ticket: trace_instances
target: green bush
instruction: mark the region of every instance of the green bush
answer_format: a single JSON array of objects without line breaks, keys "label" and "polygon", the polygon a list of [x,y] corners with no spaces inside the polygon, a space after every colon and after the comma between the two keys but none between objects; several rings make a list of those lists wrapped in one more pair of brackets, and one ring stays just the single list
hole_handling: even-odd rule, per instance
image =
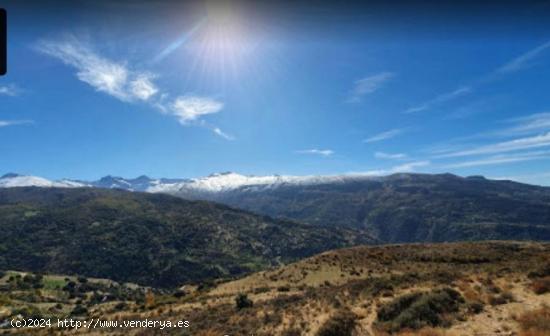
[{"label": "green bush", "polygon": [[238,295],[235,300],[237,309],[239,310],[253,306],[253,304],[252,300],[250,300],[246,294],[241,293],[241,294]]},{"label": "green bush", "polygon": [[88,309],[80,305],[76,305],[72,311],[71,314],[71,316],[84,316],[88,314]]},{"label": "green bush", "polygon": [[357,316],[352,312],[346,309],[339,311],[326,321],[320,328],[316,334],[316,336],[351,336],[356,326]]},{"label": "green bush", "polygon": [[458,292],[450,288],[443,288],[426,292],[418,292],[405,295],[397,298],[379,308],[377,314],[377,324],[386,330],[391,332],[398,331],[405,328],[415,329],[419,329],[425,326],[446,326],[449,322],[443,317],[450,313],[457,312],[464,300]]},{"label": "green bush", "polygon": [[484,310],[484,306],[483,303],[479,302],[475,302],[468,304],[468,311],[474,314],[478,314],[482,312]]}]

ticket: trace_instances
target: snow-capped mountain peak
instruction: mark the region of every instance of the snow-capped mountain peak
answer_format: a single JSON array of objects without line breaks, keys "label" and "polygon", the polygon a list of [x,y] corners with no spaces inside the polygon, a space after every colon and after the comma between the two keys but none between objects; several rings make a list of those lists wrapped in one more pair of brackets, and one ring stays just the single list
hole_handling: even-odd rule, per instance
[{"label": "snow-capped mountain peak", "polygon": [[352,179],[374,178],[373,176],[360,174],[342,175],[329,175],[325,176],[313,175],[308,176],[274,175],[257,176],[251,175],[243,175],[232,172],[224,172],[209,175],[205,177],[188,179],[153,179],[144,175],[131,179],[108,175],[96,181],[89,182],[64,179],[55,181],[48,180],[42,177],[21,175],[12,173],[0,177],[0,188],[29,186],[44,187],[63,187],[67,188],[80,187],[93,187],[113,189],[122,189],[132,191],[142,191],[154,193],[183,194],[212,193],[218,193],[243,188],[273,188],[284,185],[293,184],[307,185],[312,184],[335,183],[343,182]]},{"label": "snow-capped mountain peak", "polygon": [[22,175],[11,173],[3,175],[0,179],[0,188],[21,187],[27,187],[31,186],[38,187],[64,187],[68,188],[75,187],[84,187],[88,185],[80,182],[75,181],[67,180],[52,181],[41,177],[26,175]]}]

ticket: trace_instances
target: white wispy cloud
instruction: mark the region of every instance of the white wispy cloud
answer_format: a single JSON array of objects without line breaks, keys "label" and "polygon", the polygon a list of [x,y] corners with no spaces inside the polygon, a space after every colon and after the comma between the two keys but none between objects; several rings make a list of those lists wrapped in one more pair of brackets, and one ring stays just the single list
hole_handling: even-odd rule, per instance
[{"label": "white wispy cloud", "polygon": [[523,54],[500,67],[488,73],[474,81],[469,85],[461,87],[453,91],[441,94],[430,100],[407,109],[404,113],[413,113],[427,110],[436,105],[442,104],[471,93],[479,86],[488,84],[499,77],[494,75],[504,75],[516,72],[532,65],[532,61],[546,50],[550,48],[550,41],[548,41]]},{"label": "white wispy cloud", "polygon": [[431,162],[427,160],[417,161],[410,162],[392,167],[388,169],[383,169],[373,170],[361,172],[354,172],[350,173],[351,175],[372,176],[380,176],[398,173],[412,172],[416,171],[417,168],[424,167],[431,165]]},{"label": "white wispy cloud", "polygon": [[410,172],[415,171],[415,168],[428,166],[432,163],[428,160],[424,160],[422,161],[417,161],[405,163],[397,166],[395,166],[390,169],[391,173],[402,172]]},{"label": "white wispy cloud", "polygon": [[456,157],[487,154],[492,154],[522,150],[550,146],[550,132],[543,134],[534,136],[519,138],[513,140],[478,146],[478,147],[469,149],[456,151],[440,155],[441,158],[450,157]]},{"label": "white wispy cloud", "polygon": [[227,140],[235,140],[235,138],[231,135],[224,132],[218,127],[214,127],[212,130],[215,134]]},{"label": "white wispy cloud", "polygon": [[416,106],[414,106],[404,111],[408,114],[419,112],[429,109],[435,105],[447,102],[456,98],[462,96],[466,95],[472,92],[472,88],[468,86],[463,86],[452,91],[441,94],[432,99],[425,102]]},{"label": "white wispy cloud", "polygon": [[526,134],[543,130],[550,130],[550,112],[543,112],[517,118],[509,119],[504,122],[509,123],[515,124],[514,126],[497,131],[492,133],[499,135],[509,135]]},{"label": "white wispy cloud", "polygon": [[[96,90],[114,97],[126,103],[143,102],[163,113],[173,116],[183,125],[196,125],[202,116],[219,112],[225,107],[223,103],[211,97],[191,95],[184,95],[173,98],[164,90],[157,86],[154,81],[158,76],[150,72],[131,68],[126,61],[115,61],[99,54],[94,48],[75,37],[69,35],[59,40],[41,40],[35,46],[37,51],[57,59],[76,70],[76,77]],[[208,126],[215,134],[229,140],[235,139],[230,135],[224,132],[218,127]],[[5,91],[6,95],[12,91]]]},{"label": "white wispy cloud", "polygon": [[0,127],[4,127],[18,125],[31,124],[35,122],[31,120],[0,120]]},{"label": "white wispy cloud", "polygon": [[393,129],[380,133],[368,138],[363,140],[364,143],[370,143],[377,142],[393,138],[398,135],[402,134],[406,130],[402,129]]},{"label": "white wispy cloud", "polygon": [[11,97],[19,95],[21,91],[16,85],[12,84],[8,85],[6,85],[0,86],[0,95],[13,96]]},{"label": "white wispy cloud", "polygon": [[373,93],[382,87],[384,84],[395,76],[395,74],[391,72],[383,72],[378,74],[366,77],[358,80],[354,82],[354,87],[350,93],[347,102],[353,103],[361,101],[364,96]]},{"label": "white wispy cloud", "polygon": [[160,91],[152,81],[155,76],[148,74],[139,74],[136,78],[129,83],[131,95],[139,99],[143,100],[147,100]]},{"label": "white wispy cloud", "polygon": [[522,136],[534,135],[550,131],[550,112],[542,112],[520,117],[506,119],[497,121],[497,123],[500,127],[489,129],[476,133],[449,139],[444,143],[433,145],[423,151],[435,155],[464,150],[475,146],[470,142],[477,140],[485,139],[486,140],[490,139],[507,138]]},{"label": "white wispy cloud", "polygon": [[158,91],[154,85],[148,78],[146,74],[130,70],[125,63],[114,61],[99,55],[89,46],[79,41],[74,37],[67,37],[66,39],[58,41],[49,41],[45,40],[41,41],[36,45],[36,49],[45,54],[58,59],[64,63],[76,69],[76,75],[78,79],[90,85],[98,91],[106,93],[123,101],[131,101],[137,99],[146,100],[151,96],[142,88],[147,87],[155,92]]},{"label": "white wispy cloud", "polygon": [[382,152],[375,152],[374,155],[375,158],[381,159],[400,160],[408,158],[408,155],[407,155],[403,153],[397,153],[393,154]]},{"label": "white wispy cloud", "polygon": [[489,165],[494,165],[510,163],[528,161],[544,159],[550,158],[550,151],[532,151],[534,152],[519,153],[503,155],[496,155],[485,158],[454,163],[442,166],[445,168],[460,168],[480,166]]},{"label": "white wispy cloud", "polygon": [[334,152],[333,150],[325,149],[324,150],[318,149],[309,149],[307,150],[301,150],[295,151],[296,153],[301,154],[309,154],[318,155],[326,157],[328,157],[334,154]]},{"label": "white wispy cloud", "polygon": [[181,123],[185,124],[198,119],[202,116],[209,114],[218,113],[223,107],[223,103],[217,101],[211,98],[195,96],[181,96],[176,98],[170,106],[171,111],[176,115]]},{"label": "white wispy cloud", "polygon": [[525,53],[505,64],[496,70],[497,73],[503,74],[515,72],[522,69],[530,66],[531,64],[530,62],[538,56],[547,49],[550,48],[550,40],[544,43]]}]

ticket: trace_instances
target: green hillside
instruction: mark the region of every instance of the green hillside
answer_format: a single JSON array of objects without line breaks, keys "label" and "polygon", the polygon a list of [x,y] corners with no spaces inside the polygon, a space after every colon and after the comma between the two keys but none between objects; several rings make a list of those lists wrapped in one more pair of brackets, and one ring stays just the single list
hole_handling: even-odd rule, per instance
[{"label": "green hillside", "polygon": [[278,218],[285,218],[327,227],[348,227],[365,229],[383,242],[431,242],[500,239],[520,240],[525,239],[550,240],[550,188],[529,185],[508,181],[489,180],[482,177],[465,178],[449,174],[432,175],[424,174],[395,174],[388,177],[347,179],[340,182],[321,184],[290,184],[272,188],[243,188],[228,192],[211,195],[209,199]]},{"label": "green hillside", "polygon": [[0,270],[5,269],[62,274],[75,274],[162,287],[176,286],[188,282],[235,276],[281,263],[299,259],[323,251],[339,247],[372,242],[369,238],[353,230],[320,228],[285,220],[277,220],[205,201],[187,201],[173,196],[100,189],[10,188],[0,190]]}]

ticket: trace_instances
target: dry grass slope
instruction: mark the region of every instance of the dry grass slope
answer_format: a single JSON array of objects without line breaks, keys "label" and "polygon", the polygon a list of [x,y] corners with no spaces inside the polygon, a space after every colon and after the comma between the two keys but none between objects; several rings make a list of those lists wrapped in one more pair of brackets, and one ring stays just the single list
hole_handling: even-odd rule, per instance
[{"label": "dry grass slope", "polygon": [[[146,304],[127,301],[120,310],[100,305],[88,306],[88,317],[99,317],[107,319],[130,318],[168,319],[173,321],[183,319],[191,321],[187,334],[200,336],[221,335],[343,336],[352,335],[422,335],[426,336],[447,335],[520,335],[527,336],[550,335],[550,294],[546,288],[550,269],[550,244],[522,242],[484,242],[470,243],[390,245],[374,247],[360,247],[331,251],[285,266],[253,274],[241,279],[177,293],[154,293]],[[182,330],[131,329],[127,330],[102,330],[100,334],[149,335],[182,334]],[[33,330],[34,334],[47,333],[42,330]],[[236,306],[236,297],[244,304]]]}]

